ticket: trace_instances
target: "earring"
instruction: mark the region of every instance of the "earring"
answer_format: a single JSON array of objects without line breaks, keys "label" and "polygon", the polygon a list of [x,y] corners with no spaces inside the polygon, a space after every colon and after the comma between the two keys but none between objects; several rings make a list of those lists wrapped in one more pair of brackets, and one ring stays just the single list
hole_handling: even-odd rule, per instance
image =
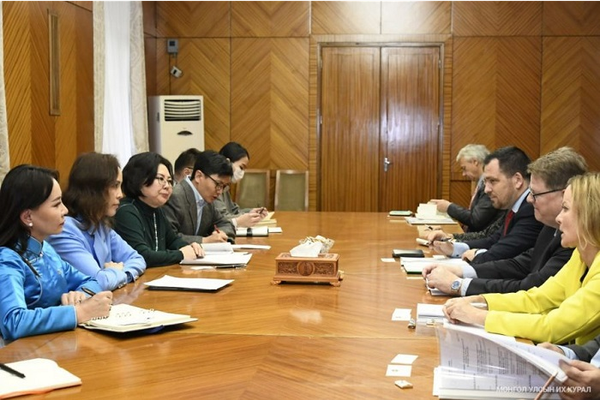
[{"label": "earring", "polygon": [[30,221],[27,225],[30,227],[33,227],[33,223],[31,222]]}]

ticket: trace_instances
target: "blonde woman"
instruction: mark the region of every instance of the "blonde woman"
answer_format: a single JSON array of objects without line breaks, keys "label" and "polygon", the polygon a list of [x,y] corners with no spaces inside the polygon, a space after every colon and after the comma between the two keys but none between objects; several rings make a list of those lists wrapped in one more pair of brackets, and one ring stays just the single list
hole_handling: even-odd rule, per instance
[{"label": "blonde woman", "polygon": [[[526,338],[536,342],[566,343],[574,340],[578,344],[585,343],[600,333],[600,314],[598,307],[600,300],[600,173],[588,173],[570,179],[563,197],[562,209],[557,218],[561,233],[561,246],[566,247],[575,247],[572,257],[556,275],[548,279],[543,285],[528,290],[505,294],[489,294],[449,300],[443,308],[451,322],[460,322],[483,325],[488,332]],[[484,303],[487,309],[476,307],[473,303]]]}]

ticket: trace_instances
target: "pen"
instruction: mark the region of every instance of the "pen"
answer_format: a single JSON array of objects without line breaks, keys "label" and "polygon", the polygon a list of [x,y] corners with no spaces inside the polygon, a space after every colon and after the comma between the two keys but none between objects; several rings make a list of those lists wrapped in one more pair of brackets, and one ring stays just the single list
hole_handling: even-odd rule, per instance
[{"label": "pen", "polygon": [[25,378],[26,376],[22,373],[6,365],[7,364],[0,363],[0,369],[5,371],[11,374],[20,378]]},{"label": "pen", "polygon": [[97,295],[96,294],[96,293],[86,287],[82,287],[82,289],[81,290],[87,294],[91,296]]},{"label": "pen", "polygon": [[220,231],[215,223],[214,228],[217,233],[220,233]]}]

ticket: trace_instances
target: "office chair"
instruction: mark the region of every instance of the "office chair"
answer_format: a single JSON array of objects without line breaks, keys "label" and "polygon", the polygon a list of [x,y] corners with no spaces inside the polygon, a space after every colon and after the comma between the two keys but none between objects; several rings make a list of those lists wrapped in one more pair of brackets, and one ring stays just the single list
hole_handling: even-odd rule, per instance
[{"label": "office chair", "polygon": [[309,203],[309,171],[287,170],[277,170],[276,175],[275,188],[274,211],[308,211]]},{"label": "office chair", "polygon": [[237,185],[235,196],[235,201],[241,209],[261,207],[269,207],[270,172],[268,169],[246,169],[242,180]]}]

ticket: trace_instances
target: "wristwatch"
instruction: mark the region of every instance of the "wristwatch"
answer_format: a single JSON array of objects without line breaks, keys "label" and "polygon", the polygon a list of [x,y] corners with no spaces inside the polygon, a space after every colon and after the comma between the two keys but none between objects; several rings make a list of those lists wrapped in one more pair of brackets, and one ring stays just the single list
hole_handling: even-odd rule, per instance
[{"label": "wristwatch", "polygon": [[460,291],[462,284],[462,279],[457,279],[453,281],[450,288],[453,293],[457,293]]}]

